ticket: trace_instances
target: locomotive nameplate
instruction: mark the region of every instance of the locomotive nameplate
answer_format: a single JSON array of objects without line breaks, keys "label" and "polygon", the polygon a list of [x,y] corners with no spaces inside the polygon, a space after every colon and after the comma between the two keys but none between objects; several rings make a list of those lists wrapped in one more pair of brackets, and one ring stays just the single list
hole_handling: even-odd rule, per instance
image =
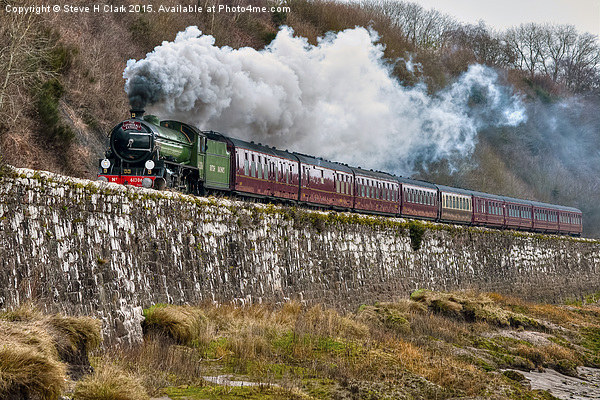
[{"label": "locomotive nameplate", "polygon": [[122,129],[125,130],[134,130],[141,131],[142,129],[141,123],[136,121],[124,121],[122,124]]}]

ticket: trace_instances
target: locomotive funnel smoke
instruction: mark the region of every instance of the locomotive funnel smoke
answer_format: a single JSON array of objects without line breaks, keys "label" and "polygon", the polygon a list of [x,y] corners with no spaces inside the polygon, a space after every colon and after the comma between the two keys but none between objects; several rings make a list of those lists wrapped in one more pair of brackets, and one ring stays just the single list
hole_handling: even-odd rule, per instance
[{"label": "locomotive funnel smoke", "polygon": [[291,28],[282,28],[271,44],[261,51],[248,48],[235,49],[215,46],[214,37],[201,34],[197,27],[190,27],[178,34],[174,42],[164,42],[140,61],[130,60],[124,72],[127,93],[132,101],[144,106],[148,103],[148,111],[170,118],[183,120],[204,129],[218,130],[230,135],[369,168],[375,168],[405,175],[411,173],[418,164],[470,154],[474,149],[478,130],[488,126],[517,125],[526,119],[520,99],[498,83],[498,75],[492,70],[480,65],[474,65],[452,85],[435,95],[429,95],[424,84],[406,89],[391,73],[391,66],[383,61],[383,45],[377,44],[378,36],[374,31],[358,27],[320,38],[317,46],[310,45],[306,38],[294,37]]},{"label": "locomotive funnel smoke", "polygon": [[155,103],[160,100],[160,93],[161,95],[160,87],[161,87],[160,83],[153,78],[152,73],[141,68],[137,75],[135,76],[127,82],[127,91],[131,108],[135,110],[144,110],[148,103]]}]

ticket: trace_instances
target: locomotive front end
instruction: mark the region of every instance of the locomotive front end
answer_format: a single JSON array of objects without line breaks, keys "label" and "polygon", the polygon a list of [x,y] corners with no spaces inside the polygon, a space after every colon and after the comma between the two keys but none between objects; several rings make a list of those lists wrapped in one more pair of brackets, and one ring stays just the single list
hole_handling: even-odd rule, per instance
[{"label": "locomotive front end", "polygon": [[151,123],[141,118],[144,111],[130,110],[131,115],[130,119],[123,121],[115,126],[110,133],[110,148],[104,159],[100,160],[100,170],[98,174],[98,179],[103,181],[149,188],[153,187],[161,188],[161,163],[155,160],[156,146],[156,134]]},{"label": "locomotive front end", "polygon": [[102,181],[157,189],[161,190],[167,187],[181,186],[190,182],[193,176],[195,188],[199,177],[198,166],[202,164],[202,154],[199,155],[198,136],[194,130],[180,124],[175,127],[171,127],[168,121],[161,121],[154,115],[144,115],[144,111],[131,110],[130,118],[119,123],[111,131],[109,140],[110,146],[105,158],[100,161],[98,179]]},{"label": "locomotive front end", "polygon": [[151,157],[154,145],[154,134],[148,125],[136,120],[125,120],[114,128],[111,134],[110,144],[112,152],[123,161],[129,163],[137,163],[145,160]]}]

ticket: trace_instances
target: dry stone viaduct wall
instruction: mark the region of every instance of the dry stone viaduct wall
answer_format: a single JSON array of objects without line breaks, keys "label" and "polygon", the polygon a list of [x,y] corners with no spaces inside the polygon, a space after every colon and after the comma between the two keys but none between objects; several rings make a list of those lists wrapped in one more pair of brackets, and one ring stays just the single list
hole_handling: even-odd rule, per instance
[{"label": "dry stone viaduct wall", "polygon": [[342,309],[352,309],[362,304],[404,297],[417,288],[444,290],[473,289],[511,294],[534,300],[555,301],[580,297],[600,290],[600,245],[598,241],[427,223],[410,224],[403,220],[345,213],[330,213],[212,198],[203,198],[69,178],[49,173],[20,169],[4,169],[0,183],[0,309],[8,309],[32,300],[47,311],[91,315],[103,319],[105,337],[113,342],[130,343],[141,340],[142,309],[156,303],[195,303],[206,301],[247,303],[254,302],[280,302],[288,299],[324,303]]}]

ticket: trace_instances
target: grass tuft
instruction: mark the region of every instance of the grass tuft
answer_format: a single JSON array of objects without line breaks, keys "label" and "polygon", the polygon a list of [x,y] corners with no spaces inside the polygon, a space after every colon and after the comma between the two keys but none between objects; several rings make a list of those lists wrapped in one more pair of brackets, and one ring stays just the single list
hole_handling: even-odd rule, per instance
[{"label": "grass tuft", "polygon": [[536,319],[523,314],[504,309],[495,301],[493,296],[485,294],[469,291],[455,292],[435,292],[427,290],[417,290],[411,294],[411,300],[424,304],[428,309],[437,314],[452,318],[464,320],[468,322],[483,322],[502,327],[527,328],[531,328],[539,330],[550,330],[543,323]]},{"label": "grass tuft", "polygon": [[144,310],[145,321],[143,323],[144,332],[148,334],[164,334],[180,344],[191,345],[194,341],[198,341],[202,332],[206,318],[201,309],[187,306],[178,306],[159,304]]},{"label": "grass tuft", "polygon": [[93,374],[87,376],[76,385],[73,396],[73,400],[147,400],[149,397],[139,378],[113,365],[109,364],[97,369]]},{"label": "grass tuft", "polygon": [[28,322],[10,322],[0,319],[0,398],[6,398],[20,392],[26,398],[56,399],[64,388],[66,373],[66,366],[59,361],[53,338],[44,328],[41,324]]}]

